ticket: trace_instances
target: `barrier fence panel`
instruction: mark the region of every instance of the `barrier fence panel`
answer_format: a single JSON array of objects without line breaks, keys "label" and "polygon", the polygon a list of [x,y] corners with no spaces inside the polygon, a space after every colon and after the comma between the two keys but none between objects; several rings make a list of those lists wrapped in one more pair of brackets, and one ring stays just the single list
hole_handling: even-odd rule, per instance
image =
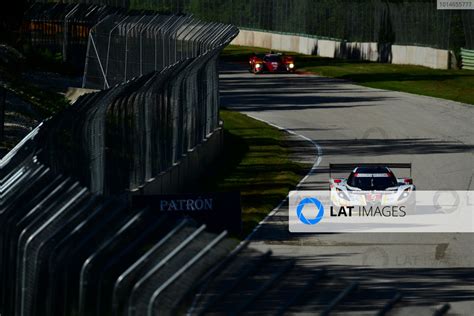
[{"label": "barrier fence panel", "polygon": [[84,63],[84,56],[86,51],[89,34],[90,29],[102,19],[111,14],[125,12],[123,8],[105,6],[85,3],[72,4],[62,3],[35,3],[25,12],[21,31],[26,43],[34,49],[39,50],[46,50],[53,54],[60,54],[62,60],[78,67],[82,70]]},{"label": "barrier fence panel", "polygon": [[[93,5],[47,4],[47,15],[36,14],[40,32],[32,33],[32,43],[43,44],[52,49],[85,45],[81,37],[89,26],[85,85],[103,90],[83,96],[64,111],[43,122],[10,152],[0,162],[0,264],[0,315],[125,315],[130,310],[143,311],[149,307],[159,313],[173,310],[175,303],[169,296],[181,301],[189,293],[188,283],[176,284],[179,280],[192,280],[200,278],[201,274],[192,271],[205,271],[229,252],[235,243],[224,238],[225,232],[218,236],[207,232],[195,222],[147,209],[134,209],[129,204],[128,195],[166,173],[170,177],[161,186],[178,187],[197,171],[181,172],[179,182],[171,177],[170,171],[188,156],[194,159],[188,164],[203,166],[207,151],[216,151],[205,142],[219,131],[217,58],[219,53],[238,33],[237,28],[229,25],[199,21],[189,15],[143,14],[101,14],[120,11]],[[129,300],[137,283],[143,278],[147,301],[140,294],[137,299]],[[159,269],[155,267],[165,258],[174,264]],[[175,249],[186,240],[186,251],[178,254]],[[79,17],[95,15],[82,27]],[[34,5],[30,11],[45,12],[43,5]],[[181,269],[187,264],[191,266],[189,272]],[[163,289],[156,279],[167,283]],[[95,19],[97,26],[86,24]],[[198,239],[188,238],[193,234],[199,235]]]},{"label": "barrier fence panel", "polygon": [[[238,31],[235,27],[218,23],[206,23],[185,15],[157,15],[127,16],[109,15],[91,29],[84,80],[86,88],[110,88],[77,100],[75,105],[49,122],[51,127],[40,137],[45,149],[40,157],[56,171],[73,175],[94,192],[107,194],[126,189],[136,189],[176,164],[191,150],[210,136],[219,127],[218,110],[218,89],[217,60],[220,50],[236,36]],[[157,61],[163,57],[164,63],[151,63],[146,61]]]},{"label": "barrier fence panel", "polygon": [[[136,301],[132,299],[134,290],[143,287],[150,294],[158,293],[181,300],[189,291],[189,283],[176,283],[175,279],[197,280],[202,276],[193,270],[205,271],[226,255],[234,245],[234,242],[204,231],[204,226],[198,229],[198,225],[191,220],[184,220],[174,215],[165,215],[150,209],[134,209],[129,206],[127,196],[122,195],[106,198],[95,195],[72,179],[58,174],[37,161],[34,157],[30,157],[2,179],[3,183],[12,183],[7,187],[1,186],[5,194],[0,215],[0,222],[3,228],[0,232],[0,274],[2,281],[0,292],[0,314],[5,315],[98,315],[127,315],[129,310],[137,311],[154,303],[154,309],[160,314],[173,309],[175,301],[168,300],[156,305],[156,297],[148,295],[148,300],[139,294]],[[182,269],[186,264],[190,265],[189,258],[198,254],[192,269]],[[162,289],[162,284],[152,280],[167,280],[167,289]],[[30,146],[29,151],[34,153],[35,149]],[[195,239],[189,236],[200,236]],[[163,264],[171,261],[171,265]]]}]

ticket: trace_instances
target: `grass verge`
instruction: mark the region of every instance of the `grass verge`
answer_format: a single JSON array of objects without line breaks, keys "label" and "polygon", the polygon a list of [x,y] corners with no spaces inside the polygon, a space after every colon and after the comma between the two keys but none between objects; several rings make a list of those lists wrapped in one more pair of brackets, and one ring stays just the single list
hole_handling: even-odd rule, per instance
[{"label": "grass verge", "polygon": [[25,81],[18,79],[16,79],[9,82],[6,88],[12,93],[26,101],[31,103],[35,108],[41,114],[43,118],[50,116],[64,109],[69,105],[69,101],[62,95],[58,93],[44,89],[40,88]]},{"label": "grass verge", "polygon": [[[324,76],[349,80],[363,86],[389,90],[399,91],[457,101],[469,104],[474,104],[474,71],[468,70],[438,70],[420,66],[385,64],[365,61],[343,60],[298,54],[288,52],[295,57],[295,63],[298,70],[314,73]],[[227,46],[221,54],[221,59],[234,62],[247,62],[249,54],[253,52],[268,52],[268,49],[237,46]]]},{"label": "grass verge", "polygon": [[[3,137],[0,140],[0,156],[2,156],[18,143],[39,121],[60,111],[69,106],[69,102],[64,95],[33,82],[25,74],[35,69],[31,65],[31,61],[12,48],[7,46],[2,46],[0,61],[0,102],[3,102],[3,96],[5,96],[5,128]],[[42,83],[47,82],[53,87],[47,74],[41,74],[38,81]],[[49,64],[45,63],[43,67],[48,67]],[[42,61],[46,61],[43,57]]]},{"label": "grass verge", "polygon": [[309,169],[310,165],[294,162],[291,158],[291,153],[286,133],[266,124],[234,111],[222,110],[220,114],[224,124],[224,153],[214,169],[214,173],[207,177],[201,187],[205,190],[212,191],[241,191],[243,229],[242,236],[246,236],[265,216],[285,198],[289,191],[293,189]]}]

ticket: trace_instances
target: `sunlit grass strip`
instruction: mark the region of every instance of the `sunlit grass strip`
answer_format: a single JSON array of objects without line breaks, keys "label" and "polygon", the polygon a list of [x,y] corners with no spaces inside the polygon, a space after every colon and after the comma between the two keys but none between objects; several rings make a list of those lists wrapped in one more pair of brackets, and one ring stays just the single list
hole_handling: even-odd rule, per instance
[{"label": "sunlit grass strip", "polygon": [[310,166],[295,162],[291,159],[291,148],[286,133],[259,121],[237,112],[221,110],[221,118],[224,122],[225,133],[224,148],[224,153],[219,162],[215,167],[211,176],[207,177],[205,185],[206,190],[231,191],[240,191],[243,211],[243,236],[247,235],[266,215],[284,199],[290,190],[294,189],[297,184],[309,170]]}]

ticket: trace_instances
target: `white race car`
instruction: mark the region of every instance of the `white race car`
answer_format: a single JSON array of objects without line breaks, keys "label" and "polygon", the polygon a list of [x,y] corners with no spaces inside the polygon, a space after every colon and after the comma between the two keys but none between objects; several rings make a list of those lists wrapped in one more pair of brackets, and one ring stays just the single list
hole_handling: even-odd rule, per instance
[{"label": "white race car", "polygon": [[[375,164],[371,163],[359,164],[330,164],[330,186],[332,203],[337,206],[362,205],[360,206],[371,205],[414,205],[415,201],[414,192],[416,188],[411,177],[411,164],[403,163],[379,163]],[[397,178],[390,168],[410,168],[410,178]],[[343,172],[352,170],[347,178],[332,178],[333,171]]]}]

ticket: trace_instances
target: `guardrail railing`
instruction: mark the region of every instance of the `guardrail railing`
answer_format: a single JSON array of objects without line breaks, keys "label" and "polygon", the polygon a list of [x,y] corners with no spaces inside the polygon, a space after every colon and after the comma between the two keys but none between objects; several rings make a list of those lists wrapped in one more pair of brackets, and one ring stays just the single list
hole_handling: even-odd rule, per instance
[{"label": "guardrail railing", "polygon": [[462,69],[474,70],[474,50],[470,50],[462,48],[461,49],[461,59]]},{"label": "guardrail railing", "polygon": [[232,249],[234,242],[225,238],[226,232],[216,235],[204,231],[205,226],[200,227],[191,220],[184,220],[177,216],[163,214],[149,209],[135,209],[129,206],[126,194],[106,198],[93,194],[73,179],[56,173],[40,163],[33,156],[24,159],[3,178],[4,187],[0,215],[0,276],[2,283],[0,290],[0,314],[5,315],[123,315],[142,314],[144,310],[152,309],[152,315],[172,310],[176,301],[182,301],[193,284]]},{"label": "guardrail railing", "polygon": [[[98,50],[89,51],[85,82],[93,84],[90,74],[96,66],[102,83],[113,83],[107,89],[85,95],[64,111],[43,122],[0,161],[0,280],[0,315],[42,316],[67,315],[124,315],[131,311],[151,310],[154,314],[169,311],[189,293],[189,286],[233,248],[234,243],[224,238],[225,234],[215,235],[205,231],[197,223],[146,209],[137,209],[130,206],[126,190],[134,190],[173,168],[193,149],[204,144],[220,128],[218,94],[217,57],[220,51],[239,32],[234,26],[198,21],[188,15],[114,15],[105,17],[97,28],[90,32],[90,41]],[[108,71],[102,74],[103,55],[109,57],[120,56],[109,60]],[[60,26],[41,21],[48,27],[61,31]],[[101,38],[98,31],[108,29],[107,36]],[[207,159],[204,153],[193,157],[199,160]],[[57,14],[69,19],[73,14]],[[190,163],[189,174],[194,172]]]},{"label": "guardrail railing", "polygon": [[155,15],[137,16],[109,15],[91,29],[84,81],[85,87],[108,88],[82,97],[72,106],[45,123],[45,128],[41,130],[38,140],[41,151],[38,158],[57,172],[73,176],[95,193],[108,194],[119,192],[124,189],[135,190],[152,180],[175,165],[194,148],[212,135],[219,127],[219,110],[217,60],[220,50],[238,34],[238,28],[218,23],[207,23],[182,15]]},{"label": "guardrail railing", "polygon": [[35,49],[46,50],[53,54],[60,54],[63,61],[77,66],[82,69],[84,62],[84,56],[86,52],[88,38],[90,29],[102,19],[110,14],[127,12],[124,8],[111,7],[104,5],[80,3],[35,3],[25,12],[21,30],[23,38],[28,45]]}]

